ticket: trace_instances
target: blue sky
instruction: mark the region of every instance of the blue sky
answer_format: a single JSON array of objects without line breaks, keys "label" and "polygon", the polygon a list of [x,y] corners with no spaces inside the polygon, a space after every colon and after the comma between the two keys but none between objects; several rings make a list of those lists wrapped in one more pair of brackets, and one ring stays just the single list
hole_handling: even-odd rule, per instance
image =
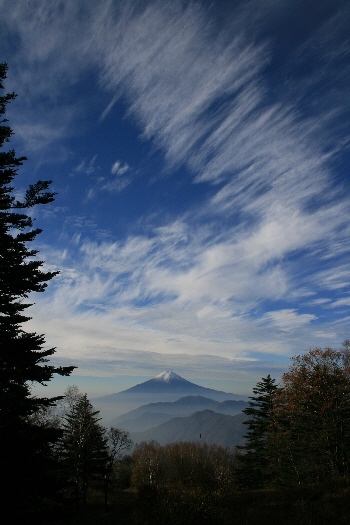
[{"label": "blue sky", "polygon": [[349,204],[350,7],[347,1],[334,0],[154,1],[43,1],[0,1],[1,60],[10,65],[6,88],[19,94],[7,112],[15,134],[10,145],[28,158],[17,179],[18,193],[36,179],[52,179],[57,196],[55,203],[32,212],[43,231],[36,244],[47,267],[61,271],[44,294],[36,294],[27,328],[46,334],[48,346],[57,346],[54,363],[78,365],[72,378],[51,382],[45,392],[60,393],[66,384],[75,383],[92,396],[121,390],[170,369],[199,384],[246,395],[261,377],[269,373],[276,378],[289,366],[290,357],[316,346],[338,348],[350,334]]}]

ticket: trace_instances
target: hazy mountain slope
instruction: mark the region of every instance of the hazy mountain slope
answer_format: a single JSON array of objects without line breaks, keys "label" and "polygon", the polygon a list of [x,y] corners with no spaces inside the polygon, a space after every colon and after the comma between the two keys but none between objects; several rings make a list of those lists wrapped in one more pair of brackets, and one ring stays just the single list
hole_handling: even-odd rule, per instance
[{"label": "hazy mountain slope", "polygon": [[141,431],[158,425],[176,416],[187,416],[197,411],[208,409],[212,410],[218,413],[229,415],[235,415],[241,413],[243,409],[247,407],[248,403],[244,401],[239,401],[231,400],[220,402],[200,396],[187,396],[173,402],[161,402],[144,405],[114,419],[111,423],[114,426],[119,426],[131,431]]},{"label": "hazy mountain slope", "polygon": [[203,410],[195,413],[187,417],[176,417],[158,426],[142,432],[132,432],[131,437],[136,444],[142,441],[156,440],[162,445],[178,441],[199,441],[211,444],[215,443],[225,446],[234,446],[243,442],[243,436],[247,431],[246,427],[243,423],[247,416],[240,414],[233,416],[219,414],[210,410]]},{"label": "hazy mountain slope", "polygon": [[163,372],[152,379],[137,385],[121,392],[93,399],[92,402],[95,408],[101,411],[104,425],[109,421],[114,420],[117,416],[143,405],[160,401],[165,402],[172,402],[186,396],[200,396],[209,398],[217,401],[236,400],[248,399],[246,397],[237,395],[199,386],[186,380],[173,372]]},{"label": "hazy mountain slope", "polygon": [[124,429],[130,432],[140,432],[159,425],[173,418],[174,416],[170,414],[160,413],[145,412],[134,418],[128,419],[123,417],[119,422],[119,418],[117,418],[111,422],[111,426]]}]

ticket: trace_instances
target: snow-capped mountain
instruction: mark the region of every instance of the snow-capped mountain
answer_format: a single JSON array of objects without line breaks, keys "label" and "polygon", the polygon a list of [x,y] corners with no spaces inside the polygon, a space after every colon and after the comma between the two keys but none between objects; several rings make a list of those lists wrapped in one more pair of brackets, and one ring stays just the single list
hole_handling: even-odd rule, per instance
[{"label": "snow-capped mountain", "polygon": [[161,381],[168,383],[174,381],[187,381],[173,371],[165,371],[155,376],[154,380]]},{"label": "snow-capped mountain", "polygon": [[[147,402],[160,401],[174,401],[184,396],[193,395],[199,395],[220,401],[231,399],[243,399],[243,397],[232,394],[219,391],[197,385],[189,381],[172,371],[166,371],[159,374],[152,379],[139,384],[121,392],[96,399],[114,402],[123,398],[128,399],[135,395],[139,396],[141,394],[145,396],[156,396],[156,399]],[[146,404],[146,399],[142,398],[142,404]],[[170,396],[169,399],[165,399],[164,396]]]},{"label": "snow-capped mountain", "polygon": [[232,400],[246,400],[245,396],[241,396],[223,392],[197,385],[189,381],[172,371],[164,371],[154,377],[154,378],[134,386],[124,391],[97,398],[92,400],[95,407],[100,410],[104,421],[111,420],[122,414],[145,404],[157,402],[172,402],[186,396],[201,396],[218,401]]},{"label": "snow-capped mountain", "polygon": [[[162,395],[170,394],[170,395],[179,393],[182,394],[176,398],[179,398],[186,393],[194,390],[204,388],[188,381],[179,375],[172,371],[164,371],[154,377],[154,378],[137,385],[117,394],[113,394],[111,396],[124,394],[129,395],[142,393],[145,394],[150,394],[152,393]],[[157,399],[158,401],[162,401],[162,399]]]}]

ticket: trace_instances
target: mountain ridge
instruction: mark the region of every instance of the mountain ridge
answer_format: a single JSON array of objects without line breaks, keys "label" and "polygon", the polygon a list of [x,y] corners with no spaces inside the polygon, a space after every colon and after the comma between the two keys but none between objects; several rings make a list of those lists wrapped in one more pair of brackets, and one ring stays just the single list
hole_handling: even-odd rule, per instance
[{"label": "mountain ridge", "polygon": [[117,393],[114,393],[92,399],[92,402],[95,408],[100,411],[105,424],[113,420],[118,416],[124,413],[137,408],[143,405],[161,401],[164,402],[172,402],[187,396],[202,396],[216,401],[237,400],[247,400],[247,396],[242,396],[200,386],[185,379],[172,371],[160,372],[156,377]]},{"label": "mountain ridge", "polygon": [[243,409],[247,407],[248,403],[244,401],[228,400],[220,402],[200,396],[187,396],[173,402],[159,402],[143,405],[117,417],[110,423],[114,426],[121,426],[125,429],[132,432],[143,431],[171,419],[176,416],[185,417],[190,415],[198,411],[209,409],[219,413],[232,416],[241,413]]},{"label": "mountain ridge", "polygon": [[231,416],[217,413],[211,410],[204,410],[196,412],[190,416],[186,417],[175,417],[166,422],[142,432],[131,432],[130,437],[136,444],[145,441],[156,440],[160,445],[164,445],[178,441],[204,442],[208,444],[215,444],[224,446],[233,447],[244,443],[244,435],[247,430],[244,424],[247,416],[242,413],[235,416]]},{"label": "mountain ridge", "polygon": [[185,379],[172,371],[167,371],[159,374],[153,378],[122,391],[95,398],[94,401],[112,401],[127,395],[127,396],[135,394],[144,393],[152,394],[153,393],[175,393],[179,390],[190,393],[180,396],[183,397],[186,395],[196,395],[191,393],[196,392],[201,395],[199,392],[206,392],[225,397],[226,398],[221,400],[232,399],[244,400],[246,397],[209,388],[200,386]]}]

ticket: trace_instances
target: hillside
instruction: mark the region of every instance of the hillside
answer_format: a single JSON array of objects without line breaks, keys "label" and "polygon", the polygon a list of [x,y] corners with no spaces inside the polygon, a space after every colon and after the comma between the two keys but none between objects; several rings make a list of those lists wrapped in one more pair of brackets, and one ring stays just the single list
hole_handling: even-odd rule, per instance
[{"label": "hillside", "polygon": [[164,423],[142,432],[132,432],[131,437],[136,444],[145,441],[155,440],[162,445],[178,441],[191,441],[195,442],[199,441],[211,444],[218,444],[231,447],[243,443],[243,436],[246,432],[246,427],[243,423],[247,416],[242,413],[234,416],[219,414],[211,410],[204,410],[195,413],[187,417],[175,417]]},{"label": "hillside", "polygon": [[104,424],[109,423],[122,414],[146,404],[161,402],[173,402],[187,396],[201,396],[220,402],[230,400],[247,400],[247,397],[238,395],[200,386],[185,379],[174,372],[169,371],[160,373],[152,379],[139,384],[121,392],[108,395],[93,399],[92,402],[95,408],[100,411]]},{"label": "hillside", "polygon": [[123,428],[130,431],[139,432],[158,425],[171,419],[176,416],[189,416],[195,412],[208,409],[215,412],[232,416],[241,413],[243,409],[247,407],[248,403],[244,401],[229,400],[220,402],[200,396],[187,396],[173,402],[160,402],[147,404],[115,418],[110,424],[114,426]]}]

